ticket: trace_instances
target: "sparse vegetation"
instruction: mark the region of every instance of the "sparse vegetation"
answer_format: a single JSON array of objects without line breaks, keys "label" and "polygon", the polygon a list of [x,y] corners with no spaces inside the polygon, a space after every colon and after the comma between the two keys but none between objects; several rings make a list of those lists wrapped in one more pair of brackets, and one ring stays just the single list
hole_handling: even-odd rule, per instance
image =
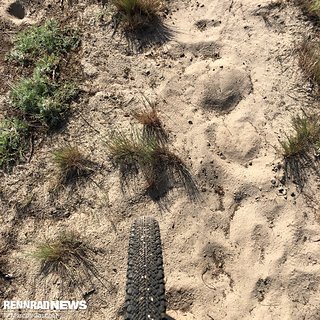
[{"label": "sparse vegetation", "polygon": [[294,131],[294,135],[288,135],[286,140],[281,142],[284,157],[288,157],[295,156],[299,154],[307,152],[314,147],[316,143],[320,141],[320,122],[318,117],[309,117],[305,115],[303,116],[297,116],[292,119],[292,123]]},{"label": "sparse vegetation", "polygon": [[304,41],[299,52],[299,58],[300,66],[307,77],[309,79],[318,85],[320,85],[320,42],[319,40],[315,40],[313,41]]},{"label": "sparse vegetation", "polygon": [[58,58],[54,55],[45,55],[36,63],[34,71],[34,74],[43,75],[51,75],[54,69],[55,70],[58,66],[59,62],[59,58]]},{"label": "sparse vegetation", "polygon": [[60,127],[64,124],[67,117],[70,104],[72,99],[77,95],[78,91],[74,84],[66,82],[59,82],[59,76],[55,71],[59,68],[60,56],[68,51],[77,47],[79,43],[79,37],[76,32],[66,29],[62,29],[57,21],[53,20],[49,20],[44,25],[38,26],[33,26],[17,34],[14,40],[14,47],[8,57],[23,64],[27,64],[31,62],[34,67],[33,73],[31,77],[21,79],[18,83],[12,85],[9,94],[10,103],[13,110],[9,112],[18,118],[14,120],[4,120],[1,124],[0,140],[1,146],[0,163],[0,167],[7,167],[21,159],[26,145],[26,132],[32,134],[36,128],[55,129]]},{"label": "sparse vegetation", "polygon": [[306,170],[309,168],[317,170],[315,164],[314,166],[315,157],[319,152],[318,147],[320,139],[320,122],[319,117],[315,115],[311,116],[304,115],[302,116],[297,116],[292,119],[292,122],[294,133],[287,136],[286,140],[282,141],[281,142],[285,164],[285,171],[286,179],[291,178],[296,183],[298,187],[302,189],[305,183],[306,177]]},{"label": "sparse vegetation", "polygon": [[12,88],[10,95],[11,105],[18,110],[22,111],[26,120],[30,125],[35,126],[41,125],[51,129],[59,127],[65,120],[71,99],[75,97],[77,93],[75,86],[67,83],[61,84],[51,82],[48,77],[45,76],[36,70],[31,78],[23,79]]},{"label": "sparse vegetation", "polygon": [[143,134],[144,138],[149,139],[153,138],[160,142],[164,144],[168,141],[168,136],[164,129],[161,121],[158,116],[155,103],[153,103],[149,102],[149,106],[150,110],[147,109],[140,112],[134,112],[134,116],[142,125],[143,123]]},{"label": "sparse vegetation", "polygon": [[320,0],[298,0],[298,2],[306,12],[308,14],[316,18],[320,18]]},{"label": "sparse vegetation", "polygon": [[59,181],[62,183],[67,183],[73,181],[81,176],[88,175],[92,170],[89,165],[90,164],[88,160],[80,151],[77,147],[70,146],[66,146],[57,150],[53,154],[53,159],[59,170]]},{"label": "sparse vegetation", "polygon": [[31,253],[31,256],[40,261],[41,265],[40,270],[40,274],[45,277],[52,275],[58,276],[63,282],[67,280],[67,285],[69,289],[78,286],[80,286],[82,281],[87,280],[91,276],[98,277],[98,272],[93,262],[93,255],[94,251],[81,239],[80,235],[74,232],[69,233],[60,233],[55,239],[46,241],[38,245],[34,252]]},{"label": "sparse vegetation", "polygon": [[13,164],[23,158],[23,155],[27,146],[28,127],[26,123],[18,119],[5,119],[0,122],[0,168],[9,168]]},{"label": "sparse vegetation", "polygon": [[195,199],[197,194],[197,188],[186,166],[181,159],[161,144],[153,137],[146,137],[134,130],[130,135],[126,135],[120,132],[115,133],[110,139],[108,143],[108,147],[111,160],[115,166],[119,168],[122,181],[127,183],[129,179],[136,176],[141,173],[147,182],[149,194],[154,198],[159,198],[168,193],[171,188],[180,184],[184,187],[190,197]]},{"label": "sparse vegetation", "polygon": [[137,175],[139,171],[143,172],[147,179],[148,180],[150,176],[150,166],[152,166],[153,158],[153,153],[157,146],[156,140],[152,139],[145,140],[141,134],[137,131],[134,131],[129,135],[119,132],[114,133],[109,140],[107,144],[109,151],[110,156],[114,165],[120,169],[121,177],[125,182],[129,176],[130,177]]},{"label": "sparse vegetation", "polygon": [[155,18],[159,12],[162,7],[162,0],[112,0],[112,4],[113,3],[117,10],[117,18],[122,25],[127,29],[138,29],[150,24]]},{"label": "sparse vegetation", "polygon": [[45,24],[38,26],[32,26],[16,35],[13,41],[14,46],[8,57],[11,59],[23,64],[27,64],[40,56],[49,55],[56,55],[58,56],[76,48],[79,44],[79,36],[75,31],[60,28],[59,23],[54,20],[48,20]]}]

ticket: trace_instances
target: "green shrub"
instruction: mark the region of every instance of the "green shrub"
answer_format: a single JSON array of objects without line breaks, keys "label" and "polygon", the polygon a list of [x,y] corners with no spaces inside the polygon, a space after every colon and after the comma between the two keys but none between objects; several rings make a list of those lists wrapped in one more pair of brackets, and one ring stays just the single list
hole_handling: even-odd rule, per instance
[{"label": "green shrub", "polygon": [[34,74],[43,75],[51,74],[56,67],[58,66],[59,62],[59,58],[58,58],[54,55],[46,55],[40,59],[35,65]]},{"label": "green shrub", "polygon": [[27,145],[26,141],[28,133],[28,128],[27,124],[18,119],[5,119],[0,122],[0,168],[7,168],[16,162],[22,159]]},{"label": "green shrub", "polygon": [[61,29],[58,22],[54,20],[49,20],[42,25],[38,26],[32,26],[16,35],[13,41],[14,46],[9,55],[9,59],[15,60],[21,63],[27,63],[42,55],[49,54],[59,55],[76,48],[79,44],[79,37],[77,33],[68,29]]},{"label": "green shrub", "polygon": [[30,124],[41,125],[52,129],[60,126],[64,121],[72,98],[76,96],[77,90],[74,85],[66,83],[67,84],[60,84],[52,83],[49,78],[43,75],[39,72],[35,72],[31,78],[23,79],[13,87],[10,93],[10,99],[13,107],[22,111]]}]

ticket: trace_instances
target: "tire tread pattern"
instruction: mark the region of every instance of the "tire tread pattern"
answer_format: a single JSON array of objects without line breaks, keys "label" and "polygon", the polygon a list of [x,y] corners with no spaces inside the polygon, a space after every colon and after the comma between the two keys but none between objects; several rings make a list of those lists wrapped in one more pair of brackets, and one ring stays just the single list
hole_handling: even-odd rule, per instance
[{"label": "tire tread pattern", "polygon": [[166,309],[164,278],[163,262],[159,224],[155,219],[148,217],[143,217],[134,221],[130,233],[128,253],[127,281],[126,288],[126,320],[163,320]]}]

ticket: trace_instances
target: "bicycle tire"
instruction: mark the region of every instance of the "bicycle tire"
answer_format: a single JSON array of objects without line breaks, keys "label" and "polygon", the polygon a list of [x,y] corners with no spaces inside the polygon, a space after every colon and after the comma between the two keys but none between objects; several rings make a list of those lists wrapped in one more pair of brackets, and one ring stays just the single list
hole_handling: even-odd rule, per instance
[{"label": "bicycle tire", "polygon": [[125,305],[126,311],[125,320],[161,320],[164,318],[166,309],[163,260],[159,224],[155,219],[148,217],[142,217],[133,222],[130,234],[128,252],[127,282],[126,287],[126,301]]}]

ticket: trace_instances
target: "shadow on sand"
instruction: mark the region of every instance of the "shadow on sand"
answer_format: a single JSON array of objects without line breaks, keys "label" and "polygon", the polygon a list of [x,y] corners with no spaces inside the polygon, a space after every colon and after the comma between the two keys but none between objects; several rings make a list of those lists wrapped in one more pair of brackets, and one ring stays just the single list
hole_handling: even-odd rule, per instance
[{"label": "shadow on sand", "polygon": [[130,49],[132,50],[134,49],[139,52],[144,50],[149,47],[155,45],[161,45],[166,43],[174,38],[174,31],[170,27],[163,23],[162,19],[156,16],[155,16],[147,23],[140,28],[136,30],[126,31],[125,34]]}]

